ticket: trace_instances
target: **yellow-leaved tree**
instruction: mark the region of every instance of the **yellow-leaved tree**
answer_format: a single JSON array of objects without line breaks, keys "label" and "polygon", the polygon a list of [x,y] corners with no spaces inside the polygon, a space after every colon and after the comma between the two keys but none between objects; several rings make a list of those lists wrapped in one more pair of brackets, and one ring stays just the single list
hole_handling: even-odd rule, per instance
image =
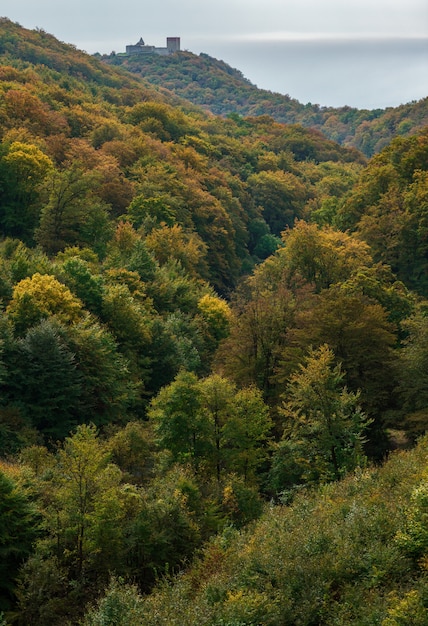
[{"label": "yellow-leaved tree", "polygon": [[20,334],[41,320],[54,315],[64,324],[75,322],[82,316],[82,303],[72,294],[68,288],[51,275],[36,273],[31,277],[25,278],[15,286],[12,299],[7,309],[8,314],[14,323],[16,331]]}]

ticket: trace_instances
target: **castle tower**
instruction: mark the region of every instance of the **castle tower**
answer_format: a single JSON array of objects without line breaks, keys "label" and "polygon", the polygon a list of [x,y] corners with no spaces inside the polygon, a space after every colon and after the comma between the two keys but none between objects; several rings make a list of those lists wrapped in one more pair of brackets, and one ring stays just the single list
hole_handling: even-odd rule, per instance
[{"label": "castle tower", "polygon": [[180,51],[180,37],[167,37],[167,47],[168,53],[172,53],[175,52]]}]

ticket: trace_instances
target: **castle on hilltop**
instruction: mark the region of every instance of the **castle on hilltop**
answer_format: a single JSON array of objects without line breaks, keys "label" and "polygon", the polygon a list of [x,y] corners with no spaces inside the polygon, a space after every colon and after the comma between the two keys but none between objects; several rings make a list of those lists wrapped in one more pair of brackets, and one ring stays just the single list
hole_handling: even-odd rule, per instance
[{"label": "castle on hilltop", "polygon": [[135,45],[126,45],[126,54],[129,55],[154,54],[161,55],[168,55],[178,51],[180,51],[180,37],[167,37],[166,42],[166,47],[157,47],[149,45],[145,45],[144,40],[141,38]]}]

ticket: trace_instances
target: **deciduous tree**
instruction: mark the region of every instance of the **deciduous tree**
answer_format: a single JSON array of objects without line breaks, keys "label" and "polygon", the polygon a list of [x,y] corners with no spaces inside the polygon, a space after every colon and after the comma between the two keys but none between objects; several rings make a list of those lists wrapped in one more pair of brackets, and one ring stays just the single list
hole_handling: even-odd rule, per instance
[{"label": "deciduous tree", "polygon": [[42,275],[37,272],[30,278],[23,279],[14,287],[12,300],[7,308],[7,313],[13,321],[17,332],[22,333],[37,322],[54,314],[60,322],[67,323],[77,322],[82,313],[82,304],[70,291],[65,285],[61,283],[52,275]]},{"label": "deciduous tree", "polygon": [[305,483],[336,480],[365,461],[362,445],[364,440],[363,434],[367,421],[359,406],[359,394],[348,391],[345,385],[345,377],[340,366],[335,363],[335,355],[327,345],[322,345],[319,349],[311,351],[305,361],[291,378],[284,396],[284,403],[281,413],[284,419],[284,433],[273,460],[272,474],[279,483],[280,476],[285,484],[291,485],[294,480]]},{"label": "deciduous tree", "polygon": [[0,611],[10,609],[14,595],[17,574],[19,568],[32,551],[32,545],[40,531],[39,524],[39,519],[35,508],[23,489],[18,486],[0,467]]}]

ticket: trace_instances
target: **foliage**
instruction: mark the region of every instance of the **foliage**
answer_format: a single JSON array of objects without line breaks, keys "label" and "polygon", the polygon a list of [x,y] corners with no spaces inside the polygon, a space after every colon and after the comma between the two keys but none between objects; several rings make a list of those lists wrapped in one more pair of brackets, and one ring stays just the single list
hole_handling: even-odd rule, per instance
[{"label": "foliage", "polygon": [[52,169],[53,164],[50,158],[37,146],[18,141],[14,141],[9,144],[5,143],[0,151],[0,177],[1,201],[2,209],[0,215],[0,222],[3,234],[18,237],[27,242],[33,241],[34,229],[37,225],[41,206],[40,199],[42,183]]},{"label": "foliage", "polygon": [[361,235],[371,246],[376,259],[390,265],[399,278],[410,288],[425,296],[427,292],[426,277],[426,234],[428,138],[427,130],[425,129],[417,135],[407,138],[398,137],[378,155],[372,160],[362,174],[360,180],[342,205],[338,213],[338,225],[357,229]]},{"label": "foliage", "polygon": [[181,371],[169,387],[164,387],[152,402],[150,416],[157,423],[156,431],[161,447],[167,448],[172,455],[172,461],[192,462],[197,467],[204,454],[204,450],[208,443],[208,425],[201,410],[201,397],[197,386],[198,380],[195,374]]},{"label": "foliage", "polygon": [[263,208],[263,215],[264,219],[270,228],[273,234],[278,235],[287,227],[292,226],[296,217],[301,217],[303,210],[304,203],[308,198],[308,193],[302,183],[293,174],[279,170],[278,172],[264,171],[251,175],[248,179],[248,183],[250,188],[253,193],[255,203],[259,206]]},{"label": "foliage", "polygon": [[13,600],[14,580],[20,566],[31,552],[33,542],[39,533],[38,522],[35,508],[32,504],[28,494],[23,486],[16,483],[2,467],[0,471],[0,587],[0,609],[5,610],[10,609]]},{"label": "foliage", "polygon": [[181,97],[220,115],[226,115],[233,119],[239,120],[249,116],[270,116],[278,122],[320,129],[328,138],[347,146],[353,146],[370,156],[382,149],[395,134],[404,135],[413,133],[427,123],[427,99],[403,105],[394,109],[360,110],[346,106],[340,108],[324,107],[310,103],[305,105],[290,96],[259,89],[245,78],[240,71],[231,67],[226,63],[202,53],[198,56],[187,50],[167,57],[148,55],[129,57],[122,55],[103,55],[102,60],[107,63],[122,66],[156,86],[164,87]]},{"label": "foliage", "polygon": [[144,624],[186,623],[191,624],[206,623],[281,624],[285,623],[318,624],[345,624],[380,623],[384,624],[425,623],[427,606],[425,570],[412,566],[406,554],[395,539],[398,530],[407,527],[406,505],[413,490],[425,472],[426,444],[425,439],[415,451],[394,454],[383,468],[362,470],[343,481],[326,486],[315,492],[302,492],[290,506],[269,506],[259,521],[245,531],[237,532],[226,531],[209,544],[187,573],[168,584],[162,585],[144,600],[142,611]]},{"label": "foliage", "polygon": [[117,343],[109,332],[97,323],[87,319],[71,328],[68,336],[70,348],[76,355],[77,366],[82,386],[78,409],[84,421],[90,419],[98,426],[113,422],[121,422],[130,409],[137,403],[139,383],[130,380],[129,366],[126,359],[120,352]]},{"label": "foliage", "polygon": [[93,609],[86,614],[83,624],[85,626],[139,626],[141,623],[141,611],[142,599],[135,586],[128,585],[121,581],[113,578],[110,583],[105,595]]},{"label": "foliage", "polygon": [[198,315],[197,322],[204,336],[204,339],[210,351],[214,352],[222,339],[226,338],[229,332],[231,316],[231,311],[227,302],[217,297],[208,294],[204,294],[198,303]]},{"label": "foliage", "polygon": [[215,477],[220,486],[224,472],[235,473],[243,477],[246,482],[254,480],[256,471],[266,457],[266,452],[263,448],[272,424],[259,391],[253,388],[239,390],[227,380],[215,374],[199,381],[193,373],[181,372],[170,386],[163,388],[157,397],[153,400],[149,415],[155,422],[160,446],[170,451],[172,461],[189,462],[195,467],[196,472],[206,472]]},{"label": "foliage", "polygon": [[426,429],[427,411],[428,407],[427,386],[428,322],[425,309],[421,308],[405,322],[405,329],[408,334],[399,353],[399,391],[403,399],[402,405],[408,430],[412,437],[422,434]]},{"label": "foliage", "polygon": [[[216,117],[129,73],[64,44],[41,30],[31,31],[0,18],[0,449],[2,474],[10,476],[17,533],[4,543],[9,624],[77,624],[89,606],[88,619],[146,623],[281,624],[417,623],[426,607],[426,557],[424,445],[376,470],[367,470],[365,454],[381,463],[393,445],[411,446],[426,424],[426,132],[406,136],[424,120],[425,102],[385,112],[333,111],[287,100],[292,124],[284,125],[261,112],[260,91],[249,116]],[[214,80],[212,61],[202,56],[203,76],[193,54],[145,59],[148,68],[179,73],[193,63],[193,89],[213,90],[227,73],[238,89],[243,78],[218,61]],[[343,143],[357,142],[369,153],[385,148],[368,163],[361,154],[325,138],[316,128],[305,129],[296,122],[324,128]],[[395,127],[399,137],[385,146]],[[227,108],[227,92],[217,89]]]},{"label": "foliage", "polygon": [[24,337],[13,344],[8,354],[8,376],[4,383],[3,392],[9,401],[9,405],[17,408],[24,419],[41,433],[54,440],[65,437],[80,418],[76,408],[82,389],[82,380],[75,357],[62,337],[61,329],[51,320],[44,320],[28,330]]},{"label": "foliage", "polygon": [[56,316],[59,321],[66,323],[76,321],[81,313],[82,306],[79,300],[73,296],[69,290],[52,276],[48,275],[42,275],[37,272],[31,278],[27,278],[21,281],[15,286],[12,298],[7,311],[14,323],[17,332],[21,333],[48,316]]},{"label": "foliage", "polygon": [[364,466],[365,458],[362,447],[364,430],[367,425],[367,421],[358,404],[360,395],[348,391],[344,385],[344,376],[339,365],[335,365],[335,355],[326,344],[317,349],[311,351],[305,361],[291,378],[284,396],[285,401],[281,411],[284,424],[284,434],[272,462],[272,474],[276,483],[276,490],[280,486],[278,479],[282,474],[283,486],[291,487],[297,480],[305,483],[322,482],[338,479],[359,466]]},{"label": "foliage", "polygon": [[404,310],[409,302],[398,284],[390,282],[389,272],[375,267],[366,244],[352,236],[326,227],[321,229],[315,225],[299,221],[293,229],[283,234],[284,246],[259,266],[237,297],[234,306],[230,334],[220,347],[217,358],[219,364],[231,378],[242,384],[256,384],[270,403],[277,404],[286,382],[310,347],[316,348],[326,343],[334,352],[346,371],[346,383],[352,392],[360,390],[362,407],[370,418],[375,418],[380,427],[381,410],[386,410],[394,382],[392,346],[396,343],[395,329],[382,305],[387,304],[394,313],[398,313],[397,302],[402,301]]}]

